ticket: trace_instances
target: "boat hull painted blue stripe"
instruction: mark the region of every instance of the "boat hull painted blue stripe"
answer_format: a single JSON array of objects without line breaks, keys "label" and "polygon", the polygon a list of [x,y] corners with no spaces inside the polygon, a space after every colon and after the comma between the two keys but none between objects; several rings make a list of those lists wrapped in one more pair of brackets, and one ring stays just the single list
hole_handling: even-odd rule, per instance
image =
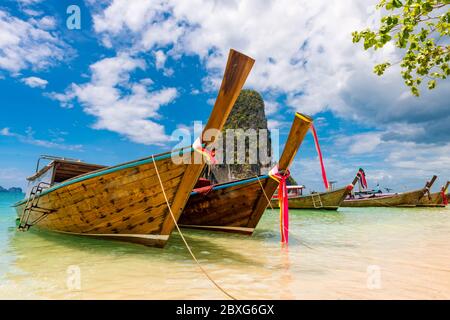
[{"label": "boat hull painted blue stripe", "polygon": [[[219,190],[228,188],[239,185],[251,183],[255,181],[262,180],[269,178],[269,176],[267,175],[263,175],[258,177],[246,179],[228,183],[217,185],[212,188],[212,190]],[[201,193],[194,191],[190,194],[191,196],[196,195]]]},{"label": "boat hull painted blue stripe", "polygon": [[[77,178],[72,179],[49,188],[43,191],[39,196],[42,196],[49,193],[69,185],[90,179],[111,173],[126,169],[131,168],[145,164],[152,163],[154,158],[155,161],[164,160],[168,158],[172,157],[172,155],[180,155],[184,154],[188,152],[193,152],[194,150],[191,146],[174,152],[169,152],[153,158],[151,157],[145,159],[132,162],[108,168],[102,169],[100,171]],[[24,199],[12,205],[12,207],[16,207],[26,203],[27,199]]]}]

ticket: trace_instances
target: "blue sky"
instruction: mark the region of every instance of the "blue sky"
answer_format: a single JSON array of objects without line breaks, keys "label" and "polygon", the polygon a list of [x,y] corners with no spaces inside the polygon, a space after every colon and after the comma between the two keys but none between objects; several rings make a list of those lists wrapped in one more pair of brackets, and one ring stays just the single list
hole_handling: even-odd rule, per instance
[{"label": "blue sky", "polygon": [[[115,164],[170,149],[176,142],[170,141],[170,134],[176,128],[192,126],[193,121],[207,119],[212,107],[229,48],[235,48],[255,58],[256,63],[245,87],[256,89],[263,95],[270,126],[280,130],[283,144],[295,110],[314,115],[330,180],[337,180],[340,185],[349,183],[359,166],[365,168],[370,184],[380,183],[398,190],[419,187],[434,173],[442,176],[438,184],[450,178],[450,93],[449,81],[442,83],[432,92],[424,91],[420,99],[411,96],[399,77],[399,70],[395,66],[383,79],[372,74],[372,67],[376,62],[398,58],[400,53],[389,46],[378,52],[365,52],[351,42],[351,31],[374,25],[379,17],[374,10],[375,1],[345,0],[329,5],[328,1],[201,1],[123,1],[7,0],[0,3],[0,90],[1,94],[0,141],[0,186],[25,186],[25,177],[32,173],[37,157],[41,154],[62,155],[100,164]],[[322,189],[320,170],[311,135],[308,135],[292,167],[294,177],[311,189]],[[69,30],[66,25],[68,5],[78,4],[81,14],[81,30]]]}]

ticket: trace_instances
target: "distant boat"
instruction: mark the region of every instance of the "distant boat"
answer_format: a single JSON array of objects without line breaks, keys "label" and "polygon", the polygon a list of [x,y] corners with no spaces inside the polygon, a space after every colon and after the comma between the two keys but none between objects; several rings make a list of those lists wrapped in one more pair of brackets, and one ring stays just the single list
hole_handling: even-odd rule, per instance
[{"label": "distant boat", "polygon": [[[306,195],[302,195],[304,186],[288,186],[288,194],[289,198],[288,203],[290,209],[327,210],[337,210],[344,200],[352,191],[359,178],[355,177],[352,183],[345,187],[330,191],[323,192],[317,193],[317,192]],[[279,206],[277,199],[273,198],[271,202],[274,208]]]},{"label": "distant boat", "polygon": [[[446,192],[450,184],[450,180],[445,183],[447,184],[442,187],[440,192],[436,192],[429,195],[424,195],[426,196],[422,197],[417,206],[422,207],[445,207],[447,202],[448,202],[448,195],[446,195]],[[444,201],[444,196],[446,197],[447,201]]]},{"label": "distant boat", "polygon": [[[172,162],[172,155],[178,155],[187,160],[192,160],[196,151],[193,145],[182,149],[156,155],[110,167],[106,167],[62,158],[51,158],[52,161],[29,179],[29,189],[24,200],[14,205],[19,218],[19,230],[27,230],[31,227],[70,234],[120,240],[139,243],[151,246],[164,247],[175,225],[174,219],[178,219],[205,165],[204,161],[197,164],[179,164]],[[230,51],[224,75],[217,99],[209,120],[203,131],[210,129],[222,129],[253,65],[254,60],[234,50]],[[200,141],[200,147],[206,147],[210,142]],[[168,209],[167,201],[170,206],[173,216]]]},{"label": "distant boat", "polygon": [[[278,182],[266,175],[262,175],[245,179],[219,184],[209,186],[208,183],[204,184],[199,188],[193,191],[179,221],[179,225],[186,228],[191,228],[238,233],[251,235],[268,205],[270,199],[278,187]],[[277,166],[280,171],[287,170],[296,154],[312,122],[311,118],[297,112],[284,149]]]},{"label": "distant boat", "polygon": [[407,192],[399,193],[393,193],[387,194],[381,193],[377,193],[366,195],[362,195],[354,197],[349,197],[345,200],[343,202],[341,206],[344,207],[416,207],[419,202],[429,191],[431,187],[434,183],[437,177],[433,176],[431,180],[427,182],[424,188],[417,190]]}]

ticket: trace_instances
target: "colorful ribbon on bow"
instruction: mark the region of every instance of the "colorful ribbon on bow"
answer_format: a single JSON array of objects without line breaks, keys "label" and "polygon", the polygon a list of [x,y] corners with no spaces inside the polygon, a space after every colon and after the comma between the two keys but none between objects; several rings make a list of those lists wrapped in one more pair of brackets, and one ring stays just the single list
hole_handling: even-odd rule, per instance
[{"label": "colorful ribbon on bow", "polygon": [[350,184],[346,186],[346,190],[351,191],[352,191],[354,187],[353,184]]},{"label": "colorful ribbon on bow", "polygon": [[359,168],[359,170],[357,174],[357,176],[360,182],[360,184],[363,189],[367,189],[368,187],[368,186],[365,173],[363,169],[361,168]]},{"label": "colorful ribbon on bow", "polygon": [[208,164],[216,164],[217,161],[216,160],[214,156],[214,151],[211,151],[203,147],[200,137],[196,139],[192,146],[193,149],[197,152],[203,155],[203,156]]},{"label": "colorful ribbon on bow", "polygon": [[441,194],[443,200],[443,204],[445,205],[448,205],[448,200],[444,189],[443,191],[442,189]]},{"label": "colorful ribbon on bow", "polygon": [[289,215],[288,201],[287,184],[287,180],[290,175],[289,170],[285,170],[283,173],[279,172],[278,164],[270,170],[269,175],[272,179],[276,180],[279,184],[278,196],[280,211],[280,222],[281,244],[288,244],[289,236]]},{"label": "colorful ribbon on bow", "polygon": [[324,184],[326,190],[330,189],[329,188],[329,183],[327,179],[326,171],[324,165],[322,153],[321,151],[319,142],[316,130],[313,124],[311,123],[310,129],[311,129],[314,139],[315,145],[318,155],[321,167],[321,171]]}]

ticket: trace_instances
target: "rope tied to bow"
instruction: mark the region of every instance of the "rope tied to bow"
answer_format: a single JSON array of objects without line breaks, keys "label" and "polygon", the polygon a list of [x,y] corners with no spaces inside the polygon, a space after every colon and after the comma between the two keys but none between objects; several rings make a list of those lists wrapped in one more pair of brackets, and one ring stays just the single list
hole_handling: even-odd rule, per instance
[{"label": "rope tied to bow", "polygon": [[280,171],[278,165],[277,165],[269,171],[269,176],[279,183],[279,187],[278,196],[280,211],[280,222],[281,244],[288,244],[289,236],[289,209],[288,204],[287,181],[288,177],[289,179],[290,173],[288,169]]},{"label": "rope tied to bow", "polygon": [[230,294],[217,283],[202,266],[194,254],[191,248],[187,242],[182,232],[181,231],[174,214],[173,213],[171,206],[167,197],[163,183],[154,157],[152,154],[153,163],[163,195],[168,209],[171,217],[177,230],[180,235],[183,242],[191,256],[201,271],[211,281],[213,285],[228,297],[233,300],[236,300],[236,298]]}]

